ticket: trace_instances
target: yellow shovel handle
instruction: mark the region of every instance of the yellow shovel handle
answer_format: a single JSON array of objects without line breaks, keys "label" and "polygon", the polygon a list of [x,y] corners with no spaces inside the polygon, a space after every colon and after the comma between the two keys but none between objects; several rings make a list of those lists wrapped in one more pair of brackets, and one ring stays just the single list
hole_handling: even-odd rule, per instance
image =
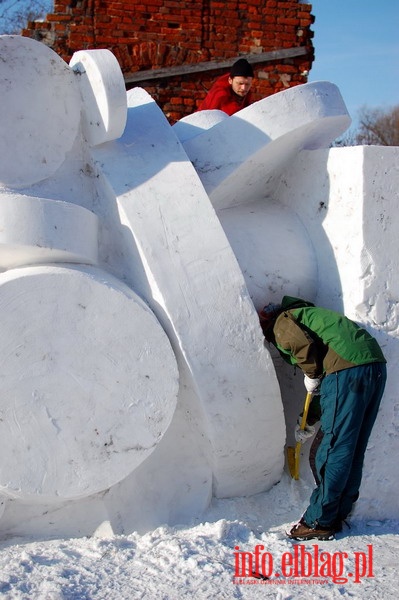
[{"label": "yellow shovel handle", "polygon": [[[300,430],[304,430],[306,426],[307,417],[312,397],[312,392],[308,392],[305,399],[305,403],[300,426]],[[301,442],[297,442],[295,448],[295,456],[294,475],[294,479],[297,480],[299,479],[299,464],[300,456]]]},{"label": "yellow shovel handle", "polygon": [[312,392],[308,392],[306,396],[305,401],[303,413],[300,426],[300,429],[303,430],[305,429],[306,425],[307,418],[311,400],[312,398]]}]

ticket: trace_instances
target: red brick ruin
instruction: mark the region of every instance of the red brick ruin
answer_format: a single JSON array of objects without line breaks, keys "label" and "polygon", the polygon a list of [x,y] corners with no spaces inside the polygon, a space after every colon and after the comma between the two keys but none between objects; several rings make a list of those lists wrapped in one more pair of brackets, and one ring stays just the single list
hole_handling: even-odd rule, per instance
[{"label": "red brick ruin", "polygon": [[127,89],[138,86],[144,88],[155,100],[171,123],[195,111],[216,78],[229,70],[230,65],[241,57],[246,57],[254,69],[253,99],[258,100],[289,87],[305,83],[314,58],[311,26],[313,22],[312,5],[297,0],[106,0],[55,0],[53,13],[48,14],[44,22],[30,22],[21,34],[45,43],[68,63],[75,51],[90,49],[109,49],[116,56],[124,76]]}]

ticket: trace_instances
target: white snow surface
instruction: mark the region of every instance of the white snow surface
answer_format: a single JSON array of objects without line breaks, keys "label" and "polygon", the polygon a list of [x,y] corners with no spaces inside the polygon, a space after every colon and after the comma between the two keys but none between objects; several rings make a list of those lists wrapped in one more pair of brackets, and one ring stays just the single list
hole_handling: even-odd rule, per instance
[{"label": "white snow surface", "polygon": [[[0,597],[5,600],[62,600],[131,600],[146,599],[179,600],[184,598],[209,599],[245,599],[270,598],[285,600],[297,598],[310,599],[397,599],[396,574],[399,520],[351,520],[350,525],[332,541],[291,542],[284,533],[299,516],[306,505],[310,489],[303,480],[294,481],[285,473],[282,479],[271,491],[244,498],[214,500],[200,522],[175,527],[161,526],[143,535],[136,533],[124,536],[97,537],[41,541],[15,538],[0,542]],[[331,577],[314,576],[276,577],[275,573],[281,571],[282,557],[288,553],[294,556],[296,546],[296,553],[307,551],[312,557],[312,566],[304,560],[301,564],[314,575],[315,552],[328,552],[332,561]],[[257,545],[265,546],[260,553],[270,553],[273,561],[273,573],[267,582],[253,578],[235,579],[235,559],[239,552],[253,552]],[[342,577],[347,582],[335,582],[334,572]],[[359,582],[355,583],[356,561]]]},{"label": "white snow surface", "polygon": [[[313,485],[302,456],[301,481],[293,481],[285,471],[270,490],[247,497],[214,498],[208,506],[210,480],[207,447],[197,442],[203,431],[199,410],[194,405],[196,389],[192,384],[162,446],[148,458],[144,468],[113,494],[102,488],[92,503],[73,503],[59,516],[55,504],[36,509],[13,498],[8,499],[0,542],[0,598],[37,600],[228,598],[352,598],[396,598],[396,568],[399,531],[396,458],[398,443],[397,367],[392,366],[382,408],[368,448],[361,496],[350,523],[334,541],[301,543],[289,541],[285,533],[306,509]],[[221,273],[235,273],[228,282],[242,290],[245,282],[256,305],[263,299],[266,282],[272,301],[283,292],[314,298],[322,305],[340,308],[375,331],[391,365],[397,365],[397,216],[392,207],[397,205],[398,149],[360,148],[336,149],[314,148],[313,142],[325,125],[317,121],[311,145],[306,134],[313,124],[307,123],[290,138],[284,135],[269,147],[274,176],[269,180],[270,203],[261,212],[256,194],[247,198],[250,203],[246,212],[235,201],[227,206],[220,191],[219,217],[224,233],[198,184],[198,179],[166,122],[161,130],[150,98],[130,107],[132,114],[151,113],[151,133],[160,137],[151,141],[147,130],[147,149],[163,146],[157,155],[158,193],[168,183],[174,190],[177,179],[175,165],[185,165],[185,185],[198,196],[184,193],[185,203],[174,199],[179,210],[170,216],[164,207],[160,214],[169,217],[165,231],[166,247],[180,250],[185,239],[195,240],[195,229],[190,230],[191,214],[207,223],[207,239],[200,243],[210,252],[215,246],[229,268],[218,267]],[[140,227],[146,205],[144,193],[137,220],[122,201],[126,191],[118,188],[113,196],[101,177],[109,176],[109,164],[103,163],[100,181],[104,194],[94,193],[87,180],[93,167],[85,161],[85,180],[81,183],[83,150],[79,150],[67,117],[57,121],[53,112],[48,113],[64,135],[41,135],[41,148],[44,159],[30,171],[20,167],[31,166],[37,154],[20,157],[18,144],[11,146],[3,139],[3,183],[22,188],[26,200],[34,184],[37,206],[47,206],[46,198],[82,203],[81,209],[96,207],[102,218],[112,221],[107,203],[121,198],[122,213],[143,246],[149,272],[163,252],[153,256]],[[258,453],[254,458],[261,462],[259,447],[262,443],[267,454],[283,457],[277,451],[278,428],[256,418],[256,428],[230,408],[240,426],[240,438],[230,433],[222,453],[233,473],[234,485],[251,493],[245,478],[252,477],[247,462],[239,472],[234,452],[238,444],[248,440]],[[262,256],[274,256],[266,277],[261,262],[252,261],[245,232],[236,227],[245,216],[249,232],[258,232],[254,209],[271,232],[262,246]],[[195,136],[185,127],[186,150],[197,151],[202,139],[215,148],[224,131],[245,125],[244,119],[224,119]],[[271,567],[268,580],[233,578],[244,552],[254,558],[256,548]],[[281,277],[282,247],[276,248],[277,226],[289,233],[298,260],[303,258],[301,272],[293,265],[288,278]],[[109,124],[107,110],[99,110],[105,130],[85,132],[92,144],[106,139],[123,125],[122,109]],[[101,233],[100,268],[116,267],[119,247],[106,242],[113,222]],[[61,87],[47,86],[50,107],[61,97],[76,118],[80,96],[71,88],[64,98]],[[202,262],[193,259],[188,242],[183,252],[170,253],[187,259],[190,271],[200,283],[205,277]],[[161,287],[162,274],[154,268],[156,301],[165,300],[166,314],[177,308]],[[82,253],[93,262],[92,244],[60,245],[61,251],[81,258]],[[283,397],[296,398],[294,381],[280,368],[277,373]],[[294,141],[299,154],[282,171],[276,168]],[[121,268],[115,274],[141,288],[136,271]],[[254,324],[246,291],[238,303],[243,317]],[[176,335],[186,334],[179,310],[173,317]],[[210,419],[215,443],[221,444],[225,432]],[[45,228],[49,262],[59,259]],[[297,573],[290,572],[288,560],[300,556],[304,559]],[[292,436],[294,407],[286,414],[287,436]],[[189,427],[187,406],[192,406],[199,430]],[[32,247],[31,236],[25,236],[18,250],[23,254]],[[114,154],[117,145],[111,141],[95,153]],[[237,180],[229,175],[226,186],[240,197]],[[118,519],[125,524],[125,535],[112,533]],[[163,514],[169,511],[180,518],[162,525]],[[71,531],[96,531],[92,536],[73,538]],[[170,151],[168,169],[162,161],[166,139]],[[133,183],[140,188],[139,169],[131,169]],[[263,387],[256,394],[259,404],[267,403]],[[67,68],[58,61],[59,72],[73,81]],[[182,389],[187,389],[188,371],[182,368]],[[27,63],[26,52],[17,55],[19,67]],[[279,217],[282,210],[276,199],[287,209],[285,223]],[[144,172],[154,166],[149,160],[141,166]],[[145,145],[141,144],[135,160],[142,158]],[[134,149],[127,137],[118,143]],[[268,393],[277,398],[277,381],[271,371],[276,390]],[[10,192],[5,186],[2,199],[10,200]],[[100,98],[107,100],[106,88],[100,88]],[[89,125],[93,112],[82,113]],[[36,218],[37,231],[41,233],[42,219]],[[8,149],[17,150],[19,164]],[[321,564],[331,564],[328,572],[319,568]],[[214,162],[205,183],[210,185]],[[201,199],[195,213],[191,209],[197,199]],[[200,368],[202,386],[208,383]],[[185,225],[183,238],[176,227]],[[46,51],[44,46],[39,52],[44,62]],[[86,70],[89,81],[96,72]],[[153,202],[160,200],[151,188]],[[154,174],[148,173],[148,181],[156,180]],[[94,223],[91,240],[98,233]],[[146,510],[154,520],[146,522]],[[29,131],[19,122],[22,134]],[[20,77],[24,87],[30,80]],[[15,172],[5,166],[19,166]],[[13,96],[9,87],[9,106]]]}]

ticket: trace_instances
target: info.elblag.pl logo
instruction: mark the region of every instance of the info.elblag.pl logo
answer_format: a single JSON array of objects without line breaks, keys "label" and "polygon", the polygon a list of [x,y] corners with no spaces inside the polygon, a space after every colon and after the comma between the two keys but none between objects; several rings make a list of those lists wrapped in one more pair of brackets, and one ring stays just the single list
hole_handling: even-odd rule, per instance
[{"label": "info.elblag.pl logo", "polygon": [[265,545],[257,544],[253,551],[241,551],[239,546],[235,545],[234,583],[239,584],[257,583],[264,584],[326,584],[330,583],[343,584],[348,582],[361,583],[363,578],[373,578],[373,546],[368,544],[366,552],[354,551],[351,555],[347,552],[336,552],[320,551],[319,545],[312,545],[312,551],[302,544],[295,545],[291,551],[284,552],[277,562],[271,552],[265,551]]}]

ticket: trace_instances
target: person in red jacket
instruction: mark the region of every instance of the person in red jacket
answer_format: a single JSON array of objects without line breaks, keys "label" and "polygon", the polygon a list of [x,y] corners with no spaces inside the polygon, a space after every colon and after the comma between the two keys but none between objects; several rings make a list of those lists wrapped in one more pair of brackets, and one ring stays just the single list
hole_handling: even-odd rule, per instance
[{"label": "person in red jacket", "polygon": [[232,115],[243,108],[251,104],[251,98],[250,89],[252,85],[254,73],[252,67],[245,58],[241,58],[232,65],[230,72],[218,78],[199,107],[198,111],[214,109],[218,109],[223,111],[229,115]]}]

